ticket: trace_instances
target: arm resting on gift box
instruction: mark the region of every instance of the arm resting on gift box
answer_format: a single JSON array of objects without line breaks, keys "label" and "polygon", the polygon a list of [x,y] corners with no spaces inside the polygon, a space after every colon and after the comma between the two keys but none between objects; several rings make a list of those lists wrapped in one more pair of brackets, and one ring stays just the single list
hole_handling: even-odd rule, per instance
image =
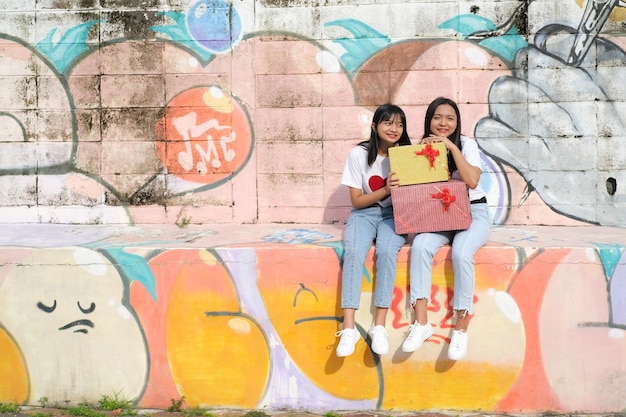
[{"label": "arm resting on gift box", "polygon": [[449,139],[447,137],[432,135],[422,139],[421,143],[429,143],[444,142],[448,150],[452,155],[461,179],[463,181],[467,184],[469,188],[473,189],[477,187],[479,183],[480,176],[482,172],[480,168],[470,164],[463,155],[461,150]]},{"label": "arm resting on gift box", "polygon": [[391,195],[391,189],[399,186],[400,182],[399,178],[395,174],[394,172],[391,172],[388,177],[383,187],[370,193],[363,193],[363,189],[350,187],[349,186],[351,203],[354,208],[359,209],[371,206],[377,203],[377,202],[386,198]]},{"label": "arm resting on gift box", "polygon": [[452,144],[454,149],[450,149],[460,176],[460,179],[466,183],[469,188],[473,189],[478,186],[480,177],[482,172],[480,168],[470,164],[463,156],[461,151],[456,145]]}]

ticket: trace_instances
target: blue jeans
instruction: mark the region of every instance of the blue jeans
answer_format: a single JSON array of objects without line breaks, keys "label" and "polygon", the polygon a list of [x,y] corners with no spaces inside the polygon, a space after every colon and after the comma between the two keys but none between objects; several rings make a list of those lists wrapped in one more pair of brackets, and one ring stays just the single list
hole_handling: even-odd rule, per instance
[{"label": "blue jeans", "polygon": [[348,219],[344,235],[344,252],[342,268],[342,285],[341,304],[342,308],[359,308],[365,262],[366,257],[375,238],[376,261],[374,301],[375,307],[390,308],[396,276],[396,264],[398,252],[405,243],[408,235],[399,235],[395,233],[392,207],[381,207],[376,205],[361,209],[353,209]]},{"label": "blue jeans", "polygon": [[410,301],[412,306],[417,299],[426,299],[430,303],[430,293],[432,281],[433,256],[444,245],[452,242],[452,259],[454,274],[454,297],[453,310],[467,310],[468,315],[473,313],[473,299],[475,287],[474,254],[488,241],[490,235],[492,222],[488,204],[484,203],[470,205],[472,222],[468,230],[431,233],[423,233],[416,235],[412,243],[410,254]]}]

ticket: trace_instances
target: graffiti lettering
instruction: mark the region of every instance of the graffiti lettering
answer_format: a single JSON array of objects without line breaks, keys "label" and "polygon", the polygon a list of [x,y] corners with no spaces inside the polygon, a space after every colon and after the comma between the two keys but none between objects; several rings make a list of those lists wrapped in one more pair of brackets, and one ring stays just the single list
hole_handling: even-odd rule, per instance
[{"label": "graffiti lettering", "polygon": [[185,144],[185,150],[178,153],[178,162],[185,171],[189,171],[194,168],[194,163],[193,152],[191,144],[191,139],[195,139],[206,133],[207,145],[206,150],[200,143],[196,143],[194,147],[201,159],[196,165],[196,170],[203,175],[208,173],[208,168],[207,161],[210,161],[211,166],[215,169],[220,168],[222,164],[218,150],[212,135],[206,132],[213,130],[220,131],[226,130],[228,134],[219,137],[220,146],[224,160],[228,163],[235,158],[236,154],[233,149],[228,149],[228,144],[236,140],[236,133],[232,130],[231,126],[226,126],[220,125],[216,119],[212,119],[200,124],[197,123],[197,115],[194,111],[182,116],[176,118],[171,122],[183,139]]}]

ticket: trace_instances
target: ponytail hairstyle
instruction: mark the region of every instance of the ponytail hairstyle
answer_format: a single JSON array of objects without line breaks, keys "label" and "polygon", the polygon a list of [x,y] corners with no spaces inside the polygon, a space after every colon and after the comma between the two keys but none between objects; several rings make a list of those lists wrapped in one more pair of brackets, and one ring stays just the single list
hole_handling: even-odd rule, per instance
[{"label": "ponytail hairstyle", "polygon": [[[426,112],[424,124],[424,134],[423,138],[429,137],[432,133],[430,126],[430,123],[438,106],[445,104],[450,105],[455,111],[457,119],[457,126],[455,130],[448,138],[450,140],[462,151],[461,136],[461,121],[460,112],[456,103],[451,99],[443,97],[438,97],[430,103]],[[447,154],[448,160],[448,166],[450,174],[458,169],[451,154],[448,150]]]},{"label": "ponytail hairstyle", "polygon": [[411,143],[406,127],[406,116],[403,110],[398,106],[390,103],[386,103],[377,108],[373,116],[372,123],[374,126],[372,126],[369,140],[360,142],[358,145],[368,150],[368,165],[371,166],[378,156],[379,144],[379,140],[377,130],[378,125],[383,122],[391,120],[395,116],[399,116],[403,126],[403,131],[399,139],[396,143],[401,146],[410,145]]}]

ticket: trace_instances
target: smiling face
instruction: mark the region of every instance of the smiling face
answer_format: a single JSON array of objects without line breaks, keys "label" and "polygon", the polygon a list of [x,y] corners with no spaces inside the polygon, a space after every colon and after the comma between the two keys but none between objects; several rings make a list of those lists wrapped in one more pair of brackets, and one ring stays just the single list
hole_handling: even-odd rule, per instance
[{"label": "smiling face", "polygon": [[401,116],[397,114],[393,114],[388,120],[383,120],[376,125],[374,122],[371,129],[375,129],[379,140],[379,149],[384,151],[395,144],[401,137],[404,130],[404,125]]},{"label": "smiling face", "polygon": [[430,130],[435,134],[439,136],[451,137],[457,128],[458,122],[456,113],[453,107],[448,104],[441,104],[436,109],[430,121]]}]

